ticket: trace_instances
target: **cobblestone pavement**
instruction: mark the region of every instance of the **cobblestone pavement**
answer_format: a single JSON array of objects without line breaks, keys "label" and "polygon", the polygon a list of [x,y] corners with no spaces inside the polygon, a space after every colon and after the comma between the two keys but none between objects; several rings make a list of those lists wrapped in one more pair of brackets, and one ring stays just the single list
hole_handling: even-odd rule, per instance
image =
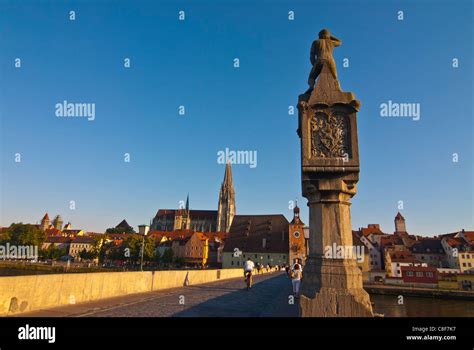
[{"label": "cobblestone pavement", "polygon": [[292,292],[291,283],[286,274],[278,272],[266,275],[254,276],[254,286],[250,291],[246,291],[243,278],[221,281],[205,284],[112,298],[105,300],[91,302],[28,313],[20,316],[31,317],[41,316],[110,317],[227,317],[298,317],[297,299],[292,305],[290,296]]}]

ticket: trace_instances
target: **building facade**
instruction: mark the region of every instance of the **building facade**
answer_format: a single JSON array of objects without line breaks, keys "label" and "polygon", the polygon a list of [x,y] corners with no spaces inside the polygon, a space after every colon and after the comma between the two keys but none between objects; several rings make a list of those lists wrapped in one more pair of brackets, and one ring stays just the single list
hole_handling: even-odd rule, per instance
[{"label": "building facade", "polygon": [[[289,250],[290,245],[289,234],[290,223],[282,214],[277,215],[236,215],[233,221],[223,249],[222,262],[223,268],[241,268],[246,260],[250,258],[255,263],[272,266],[289,264]],[[301,228],[301,233],[303,236],[303,231]]]}]

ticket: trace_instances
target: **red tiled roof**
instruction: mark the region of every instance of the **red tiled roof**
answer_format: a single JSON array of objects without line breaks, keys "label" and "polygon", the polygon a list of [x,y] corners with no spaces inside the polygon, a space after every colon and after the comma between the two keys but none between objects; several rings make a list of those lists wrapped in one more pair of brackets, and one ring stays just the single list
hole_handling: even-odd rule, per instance
[{"label": "red tiled roof", "polygon": [[364,227],[360,228],[359,231],[363,235],[366,237],[370,235],[371,234],[381,235],[386,234],[380,230],[380,228],[379,224],[369,224],[366,228]]},{"label": "red tiled roof", "polygon": [[450,237],[449,236],[444,238],[445,242],[450,246],[455,248],[458,247],[463,246],[464,243],[460,238]]},{"label": "red tiled roof", "polygon": [[77,234],[81,231],[83,230],[77,229],[66,229],[62,231],[64,232],[62,233],[67,234]]},{"label": "red tiled roof", "polygon": [[398,250],[394,250],[389,252],[390,257],[392,262],[400,262],[415,263],[419,263],[419,261],[415,259],[410,251],[406,250],[396,251]]},{"label": "red tiled roof", "polygon": [[90,237],[82,236],[78,236],[72,240],[72,243],[87,243],[92,244],[94,243],[94,239]]},{"label": "red tiled roof", "polygon": [[71,241],[71,239],[67,237],[59,236],[52,236],[54,237],[49,237],[43,242],[48,243],[70,243]]},{"label": "red tiled roof", "polygon": [[396,235],[389,235],[385,236],[382,236],[380,239],[380,246],[383,247],[397,245],[403,245],[403,241],[400,236]]},{"label": "red tiled roof", "polygon": [[158,236],[165,237],[168,239],[188,238],[192,236],[193,235],[195,231],[191,230],[187,230],[167,231],[162,231],[154,230],[149,233],[149,236]]},{"label": "red tiled roof", "polygon": [[424,266],[416,265],[414,266],[401,266],[401,271],[403,272],[408,270],[409,271],[424,271],[437,273],[437,271],[438,271],[436,267],[428,266]]},{"label": "red tiled roof", "polygon": [[[217,210],[189,210],[189,216],[192,218],[204,218],[213,219],[217,220]],[[170,215],[174,217],[179,210],[180,209],[159,209],[155,217]]]},{"label": "red tiled roof", "polygon": [[474,231],[464,231],[464,235],[467,241],[470,242],[474,242]]},{"label": "red tiled roof", "polygon": [[[289,253],[289,223],[284,215],[278,214],[276,215],[236,215],[233,220],[230,230],[229,235],[226,240],[224,247],[224,252],[233,252],[235,248],[245,252]],[[262,247],[265,238],[265,248]]]},{"label": "red tiled roof", "polygon": [[57,236],[61,235],[62,231],[58,229],[54,228],[48,228],[50,229],[46,229],[45,232],[47,236]]}]

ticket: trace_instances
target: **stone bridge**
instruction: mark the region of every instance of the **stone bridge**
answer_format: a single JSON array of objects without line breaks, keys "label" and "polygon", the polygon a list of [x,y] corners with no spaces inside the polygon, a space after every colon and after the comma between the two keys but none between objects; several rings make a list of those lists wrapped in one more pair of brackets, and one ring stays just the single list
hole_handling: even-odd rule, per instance
[{"label": "stone bridge", "polygon": [[284,272],[278,272],[255,276],[253,288],[249,291],[246,290],[243,278],[233,278],[214,282],[128,295],[69,305],[18,314],[23,317],[40,317],[44,316],[55,317],[83,317],[108,317],[112,316],[135,317],[263,317],[298,317],[298,300],[291,301],[292,290],[291,282]]}]

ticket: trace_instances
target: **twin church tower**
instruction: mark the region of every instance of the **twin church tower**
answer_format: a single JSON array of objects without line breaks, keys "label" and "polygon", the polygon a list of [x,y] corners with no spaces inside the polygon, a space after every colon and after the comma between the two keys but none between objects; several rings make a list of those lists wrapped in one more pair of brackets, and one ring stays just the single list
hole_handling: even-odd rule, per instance
[{"label": "twin church tower", "polygon": [[218,210],[189,210],[189,195],[186,201],[184,208],[176,209],[159,209],[152,221],[151,229],[161,231],[192,230],[202,232],[229,232],[233,219],[236,213],[235,196],[232,174],[232,168],[230,163],[227,162],[224,176],[219,195]]}]

